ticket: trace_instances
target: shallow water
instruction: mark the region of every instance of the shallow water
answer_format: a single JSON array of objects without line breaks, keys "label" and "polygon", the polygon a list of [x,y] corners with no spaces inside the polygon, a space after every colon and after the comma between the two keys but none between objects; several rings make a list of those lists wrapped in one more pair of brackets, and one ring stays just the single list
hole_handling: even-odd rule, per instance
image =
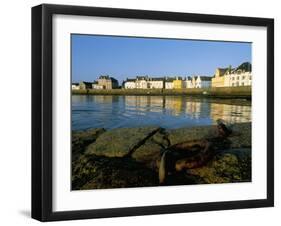
[{"label": "shallow water", "polygon": [[241,100],[197,98],[185,96],[126,96],[78,95],[72,95],[72,130],[79,130],[91,128],[104,128],[109,129],[127,127],[150,126],[158,126],[169,129],[174,128],[198,126],[215,124],[217,119],[223,119],[230,123],[251,122],[251,102],[245,100]]}]

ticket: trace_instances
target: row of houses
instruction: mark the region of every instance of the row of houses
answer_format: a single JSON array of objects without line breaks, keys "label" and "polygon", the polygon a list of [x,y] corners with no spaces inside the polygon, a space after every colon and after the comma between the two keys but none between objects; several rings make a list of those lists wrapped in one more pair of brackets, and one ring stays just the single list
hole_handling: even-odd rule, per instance
[{"label": "row of houses", "polygon": [[90,82],[82,81],[79,83],[72,83],[72,90],[77,90],[82,89],[80,90],[93,89],[114,89],[119,88],[118,82],[119,81],[114,78],[107,75],[102,75],[96,80],[98,81]]},{"label": "row of houses", "polygon": [[[248,61],[240,65],[236,68],[232,68],[230,65],[228,68],[217,68],[213,77],[196,75],[198,76],[188,76],[184,77],[180,76],[168,77],[158,77],[140,76],[136,76],[136,78],[127,78],[122,84],[122,88],[127,89],[178,89],[220,87],[247,86],[252,86],[252,74],[251,65]],[[92,82],[87,82],[83,81],[79,83],[72,83],[72,89],[114,89],[119,88],[118,81],[114,78],[107,75],[102,75],[96,81]]]},{"label": "row of houses", "polygon": [[183,77],[179,76],[171,77],[162,77],[152,78],[148,76],[138,76],[134,79],[131,79],[127,78],[127,80],[123,82],[123,87],[126,89],[173,89],[194,88],[199,88],[210,87],[211,85],[211,77],[203,76]]},{"label": "row of houses", "polygon": [[248,61],[240,65],[236,68],[232,68],[230,65],[228,68],[217,68],[213,77],[204,76],[180,77],[182,76],[168,77],[163,77],[153,78],[146,76],[138,76],[134,79],[127,78],[127,80],[123,82],[123,87],[126,89],[173,89],[196,88],[221,87],[246,86],[252,86],[252,78],[251,65]]}]

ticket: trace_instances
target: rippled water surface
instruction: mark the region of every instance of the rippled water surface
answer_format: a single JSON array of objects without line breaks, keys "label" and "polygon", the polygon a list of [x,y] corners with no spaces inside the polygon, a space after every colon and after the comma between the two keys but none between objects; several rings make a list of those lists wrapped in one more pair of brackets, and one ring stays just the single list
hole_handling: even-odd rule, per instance
[{"label": "rippled water surface", "polygon": [[194,98],[183,96],[102,96],[72,95],[72,130],[78,130],[92,128],[104,128],[108,129],[126,127],[150,126],[153,125],[168,128],[172,128],[189,127],[199,125],[210,125],[215,123],[217,119],[221,118],[230,123],[248,122],[251,121],[251,102],[244,100],[218,100],[203,98]]}]

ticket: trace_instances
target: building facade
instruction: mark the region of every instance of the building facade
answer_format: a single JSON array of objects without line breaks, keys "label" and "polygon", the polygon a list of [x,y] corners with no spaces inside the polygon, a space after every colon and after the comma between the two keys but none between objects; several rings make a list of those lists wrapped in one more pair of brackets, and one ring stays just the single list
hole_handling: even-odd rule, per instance
[{"label": "building facade", "polygon": [[174,89],[182,89],[183,87],[183,81],[181,77],[176,77],[175,81],[174,79],[173,82]]},{"label": "building facade", "polygon": [[147,79],[148,81],[148,76],[138,76],[136,77],[136,81],[135,83],[136,89],[148,89],[148,83]]},{"label": "building facade", "polygon": [[124,88],[127,89],[135,89],[136,87],[136,79],[128,79],[128,77],[124,83]]},{"label": "building facade", "polygon": [[96,82],[95,80],[92,84],[92,89],[103,89],[103,86],[98,84],[97,80]]},{"label": "building facade", "polygon": [[196,88],[207,88],[211,87],[211,79],[213,78],[206,76],[198,76],[196,80]]},{"label": "building facade", "polygon": [[71,85],[72,90],[79,90],[79,83],[72,83],[72,87]]},{"label": "building facade", "polygon": [[213,78],[212,79],[211,84],[212,82],[212,87],[225,87],[225,82],[226,84],[225,78],[226,80],[225,76],[227,73],[228,69],[226,68],[217,68],[215,72],[215,74]]},{"label": "building facade", "polygon": [[193,88],[192,79],[191,77],[186,77],[184,81],[183,79],[183,88],[188,88],[186,89]]},{"label": "building facade", "polygon": [[252,84],[252,80],[251,63],[247,62],[244,62],[236,68],[231,69],[231,66],[227,68],[217,68],[214,76],[212,79],[212,87],[225,87],[246,86],[251,86]]},{"label": "building facade", "polygon": [[165,89],[174,89],[174,85],[173,80],[176,78],[166,77],[165,82]]},{"label": "building facade", "polygon": [[148,81],[148,88],[153,89],[164,89],[165,87],[165,85],[164,78],[149,78]]},{"label": "building facade", "polygon": [[252,73],[250,72],[240,71],[236,71],[236,72],[230,75],[229,82],[229,86],[235,87],[236,86],[251,86],[252,84]]},{"label": "building facade", "polygon": [[111,77],[107,75],[103,75],[99,77],[97,81],[98,81],[98,85],[103,87],[103,89],[114,89],[118,88],[118,81],[112,77]]},{"label": "building facade", "polygon": [[79,84],[79,89],[84,90],[88,89],[92,89],[92,83],[90,82],[81,81]]}]

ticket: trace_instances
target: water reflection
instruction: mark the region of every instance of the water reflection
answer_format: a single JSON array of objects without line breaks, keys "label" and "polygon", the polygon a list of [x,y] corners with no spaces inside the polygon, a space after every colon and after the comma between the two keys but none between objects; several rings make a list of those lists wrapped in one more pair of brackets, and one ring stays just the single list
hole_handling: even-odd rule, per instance
[{"label": "water reflection", "polygon": [[241,105],[233,105],[221,104],[213,103],[209,106],[211,106],[211,111],[210,116],[212,119],[214,123],[217,119],[222,118],[228,122],[231,123],[240,123],[247,122],[251,121],[251,106]]},{"label": "water reflection", "polygon": [[220,104],[210,99],[198,98],[194,98],[183,96],[101,96],[86,96],[82,95],[78,96],[73,95],[72,98],[72,127],[74,130],[91,128],[98,128],[102,127],[107,129],[125,127],[149,126],[152,125],[168,128],[175,128],[199,125],[207,125],[214,124],[219,117],[231,123],[247,122],[251,121],[251,106],[249,102],[242,100],[234,103],[230,100],[220,101]]}]

